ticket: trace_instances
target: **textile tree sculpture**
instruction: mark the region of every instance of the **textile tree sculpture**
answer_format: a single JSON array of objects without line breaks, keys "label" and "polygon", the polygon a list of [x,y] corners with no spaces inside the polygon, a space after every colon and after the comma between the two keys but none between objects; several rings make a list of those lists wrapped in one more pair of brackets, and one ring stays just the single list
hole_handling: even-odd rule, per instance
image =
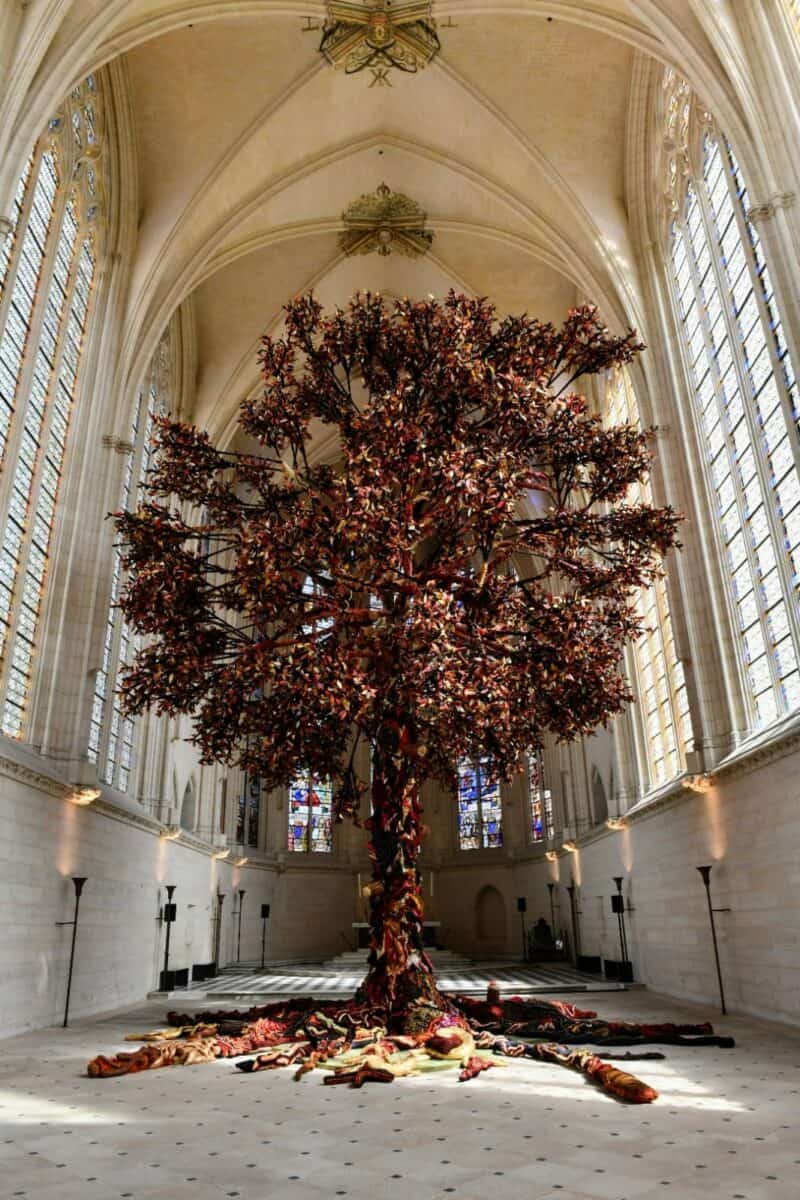
[{"label": "textile tree sculpture", "polygon": [[[640,348],[634,335],[612,337],[590,307],[571,310],[561,330],[523,316],[497,319],[493,305],[452,293],[444,301],[400,302],[389,310],[377,295],[360,295],[328,317],[310,295],[289,304],[284,336],[262,342],[263,393],[241,407],[240,429],[261,452],[237,455],[213,448],[206,433],[169,419],[160,420],[148,501],[135,513],[116,516],[130,578],[121,605],[130,624],[146,638],[122,686],[129,712],[191,713],[203,760],[237,764],[274,789],[305,771],[336,777],[335,814],[356,817],[363,785],[354,771],[356,746],[365,738],[371,748],[371,951],[362,996],[395,1016],[418,1004],[442,1005],[424,949],[418,856],[424,834],[419,787],[431,777],[451,786],[458,757],[482,758],[497,777],[510,778],[546,732],[572,740],[618,712],[629,698],[621,667],[622,646],[638,632],[634,594],[660,571],[662,556],[675,544],[677,516],[670,510],[625,502],[627,489],[650,469],[650,437],[628,426],[604,429],[572,387],[578,377],[629,361]],[[322,441],[331,451],[323,462],[311,450]],[[184,519],[189,510],[204,512],[203,524]]]}]

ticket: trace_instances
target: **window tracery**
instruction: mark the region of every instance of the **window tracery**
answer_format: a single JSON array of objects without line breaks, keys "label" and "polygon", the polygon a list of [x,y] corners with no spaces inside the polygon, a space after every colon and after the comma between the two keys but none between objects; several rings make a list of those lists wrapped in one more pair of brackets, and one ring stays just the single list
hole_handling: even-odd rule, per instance
[{"label": "window tracery", "polygon": [[663,73],[661,102],[662,108],[664,175],[667,183],[666,200],[668,211],[677,216],[682,204],[686,181],[690,173],[689,148],[689,135],[692,106],[692,94],[689,84],[669,67]]},{"label": "window tracery", "polygon": [[259,831],[262,790],[260,777],[245,774],[243,794],[239,801],[237,816],[236,843],[244,847],[257,848],[259,843]]},{"label": "window tracery", "polygon": [[[89,733],[88,761],[98,764],[99,778],[120,791],[127,791],[133,764],[135,721],[124,716],[118,691],[122,671],[138,647],[137,638],[132,633],[117,606],[122,584],[122,565],[119,551],[114,549],[110,598],[104,633],[101,664],[96,673]],[[156,416],[165,413],[169,405],[169,377],[170,341],[168,331],[160,344],[153,361],[148,380],[136,397],[128,442],[120,445],[126,456],[120,499],[120,508],[126,510],[137,505],[139,489],[145,480],[150,463],[153,427]]]},{"label": "window tracery", "polygon": [[289,791],[288,846],[289,852],[318,852],[329,853],[333,850],[332,837],[332,787],[329,778],[322,779],[310,773],[291,781]]},{"label": "window tracery", "polygon": [[529,839],[533,844],[553,840],[555,833],[552,793],[545,785],[543,755],[539,752],[529,756],[527,775],[529,815]]},{"label": "window tracery", "polygon": [[77,393],[103,230],[105,170],[101,95],[97,81],[92,75],[74,89],[37,144],[20,177],[12,207],[9,231],[0,250],[0,459],[7,465],[0,494],[0,690],[3,699],[0,725],[5,734],[21,738],[31,688],[45,584],[72,411]]},{"label": "window tracery", "polygon": [[688,182],[682,206],[670,229],[670,254],[674,299],[682,324],[698,427],[706,450],[705,472],[714,501],[714,520],[725,561],[730,603],[737,622],[742,666],[748,684],[744,689],[756,725],[761,726],[800,706],[797,599],[800,564],[800,480],[798,476],[798,389],[769,270],[757,230],[748,215],[752,205],[734,153],[705,113],[698,121],[699,160]]},{"label": "window tracery", "polygon": [[458,770],[458,821],[459,849],[464,850],[501,847],[503,843],[502,803],[499,780],[490,774],[486,760],[461,760]]},{"label": "window tracery", "polygon": [[[634,690],[639,702],[648,775],[647,786],[653,788],[669,781],[686,768],[685,756],[693,737],[688,697],[683,667],[676,650],[673,625],[665,578],[660,578],[649,588],[640,590],[635,604],[645,633],[632,645],[631,655]],[[642,421],[629,373],[622,368],[610,373],[606,381],[605,413],[609,425],[629,424],[641,428]],[[628,499],[633,504],[653,502],[649,482],[630,488]]]}]

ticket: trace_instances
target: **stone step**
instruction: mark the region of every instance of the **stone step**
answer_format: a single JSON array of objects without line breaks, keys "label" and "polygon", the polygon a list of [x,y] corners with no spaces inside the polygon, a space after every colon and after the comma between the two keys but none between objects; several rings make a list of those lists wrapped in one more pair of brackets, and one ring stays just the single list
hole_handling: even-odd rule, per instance
[{"label": "stone step", "polygon": [[[469,958],[450,950],[427,949],[426,953],[437,970],[462,969],[469,966],[472,962]],[[344,952],[334,958],[326,960],[322,965],[325,969],[341,970],[365,968],[369,951],[363,948],[362,950]]]}]

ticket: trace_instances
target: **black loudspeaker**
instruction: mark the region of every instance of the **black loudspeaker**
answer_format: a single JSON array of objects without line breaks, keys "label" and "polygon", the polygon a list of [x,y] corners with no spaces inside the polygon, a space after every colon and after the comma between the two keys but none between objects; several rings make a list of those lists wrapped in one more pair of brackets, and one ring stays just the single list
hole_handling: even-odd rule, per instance
[{"label": "black loudspeaker", "polygon": [[176,920],[177,910],[177,905],[174,903],[169,903],[164,905],[163,910],[163,918],[165,922],[170,923],[174,922]]},{"label": "black loudspeaker", "polygon": [[517,909],[520,913],[524,913],[527,909],[527,902],[525,897],[517,897]]},{"label": "black loudspeaker", "polygon": [[612,912],[617,914],[624,913],[624,897],[620,894],[611,895]]},{"label": "black loudspeaker", "polygon": [[268,919],[270,916],[270,904],[266,903],[261,905],[261,919]]}]

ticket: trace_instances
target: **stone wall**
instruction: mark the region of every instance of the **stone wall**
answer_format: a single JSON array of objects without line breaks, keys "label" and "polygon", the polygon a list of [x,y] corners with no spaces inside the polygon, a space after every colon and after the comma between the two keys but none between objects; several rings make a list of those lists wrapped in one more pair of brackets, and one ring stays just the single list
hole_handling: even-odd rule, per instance
[{"label": "stone wall", "polygon": [[515,880],[520,894],[528,894],[530,919],[550,914],[546,885],[549,877],[559,881],[557,918],[569,930],[569,899],[565,889],[573,876],[578,886],[582,952],[619,959],[618,919],[610,911],[614,876],[623,875],[626,901],[633,909],[627,916],[629,948],[637,979],[661,993],[713,1004],[719,1000],[705,891],[696,866],[712,863],[711,890],[714,907],[731,909],[716,915],[723,979],[729,1010],[800,1024],[800,804],[798,800],[798,752],[794,753],[722,780],[707,793],[684,792],[673,800],[630,817],[628,828],[620,832],[603,831],[574,854],[562,854],[557,863],[533,862],[515,868]]},{"label": "stone wall", "polygon": [[72,928],[55,923],[72,920],[74,909],[73,875],[88,877],[81,897],[70,1013],[75,1018],[137,1002],[156,987],[163,960],[165,927],[159,919],[166,884],[176,884],[177,919],[171,931],[170,967],[181,968],[213,959],[213,920],[218,889],[225,893],[220,957],[222,964],[236,961],[238,888],[245,888],[241,942],[241,959],[257,960],[261,955],[261,902],[272,903],[266,954],[276,958],[334,954],[343,949],[342,932],[352,935],[354,889],[349,871],[292,869],[264,866],[236,868],[214,859],[208,850],[159,838],[157,824],[138,812],[133,802],[113,813],[110,802],[80,808],[64,800],[43,778],[38,785],[24,774],[0,775],[0,924],[0,1036],[62,1022]]},{"label": "stone wall", "polygon": [[[725,776],[706,794],[687,791],[629,816],[627,830],[583,836],[578,852],[548,863],[539,849],[452,854],[453,815],[444,796],[430,804],[434,833],[422,857],[427,917],[441,921],[444,944],[469,956],[520,955],[521,936],[516,896],[527,897],[527,925],[549,915],[548,879],[556,881],[556,923],[570,931],[568,884],[573,877],[578,889],[583,953],[618,959],[617,923],[610,906],[614,875],[624,875],[629,944],[636,979],[665,994],[714,1004],[718,995],[704,888],[695,866],[711,863],[714,906],[731,910],[717,916],[724,983],[729,1010],[800,1024],[800,806],[797,799],[798,751]],[[74,1018],[136,1002],[156,986],[163,957],[164,928],[158,918],[167,882],[177,884],[178,917],[171,937],[171,966],[182,967],[213,958],[213,908],[218,888],[225,893],[220,961],[236,961],[238,888],[245,888],[240,957],[257,961],[261,951],[260,903],[271,903],[267,958],[333,957],[352,939],[352,921],[365,918],[356,893],[356,870],[368,871],[361,830],[347,830],[348,853],[334,861],[282,862],[237,868],[212,858],[208,850],[159,838],[156,824],[134,810],[113,812],[108,802],[81,809],[20,772],[0,777],[0,827],[1,831],[0,916],[5,933],[0,946],[0,1032],[6,1034],[62,1021],[71,930],[55,923],[73,918],[72,874],[88,876],[81,903],[71,1010]]]}]

